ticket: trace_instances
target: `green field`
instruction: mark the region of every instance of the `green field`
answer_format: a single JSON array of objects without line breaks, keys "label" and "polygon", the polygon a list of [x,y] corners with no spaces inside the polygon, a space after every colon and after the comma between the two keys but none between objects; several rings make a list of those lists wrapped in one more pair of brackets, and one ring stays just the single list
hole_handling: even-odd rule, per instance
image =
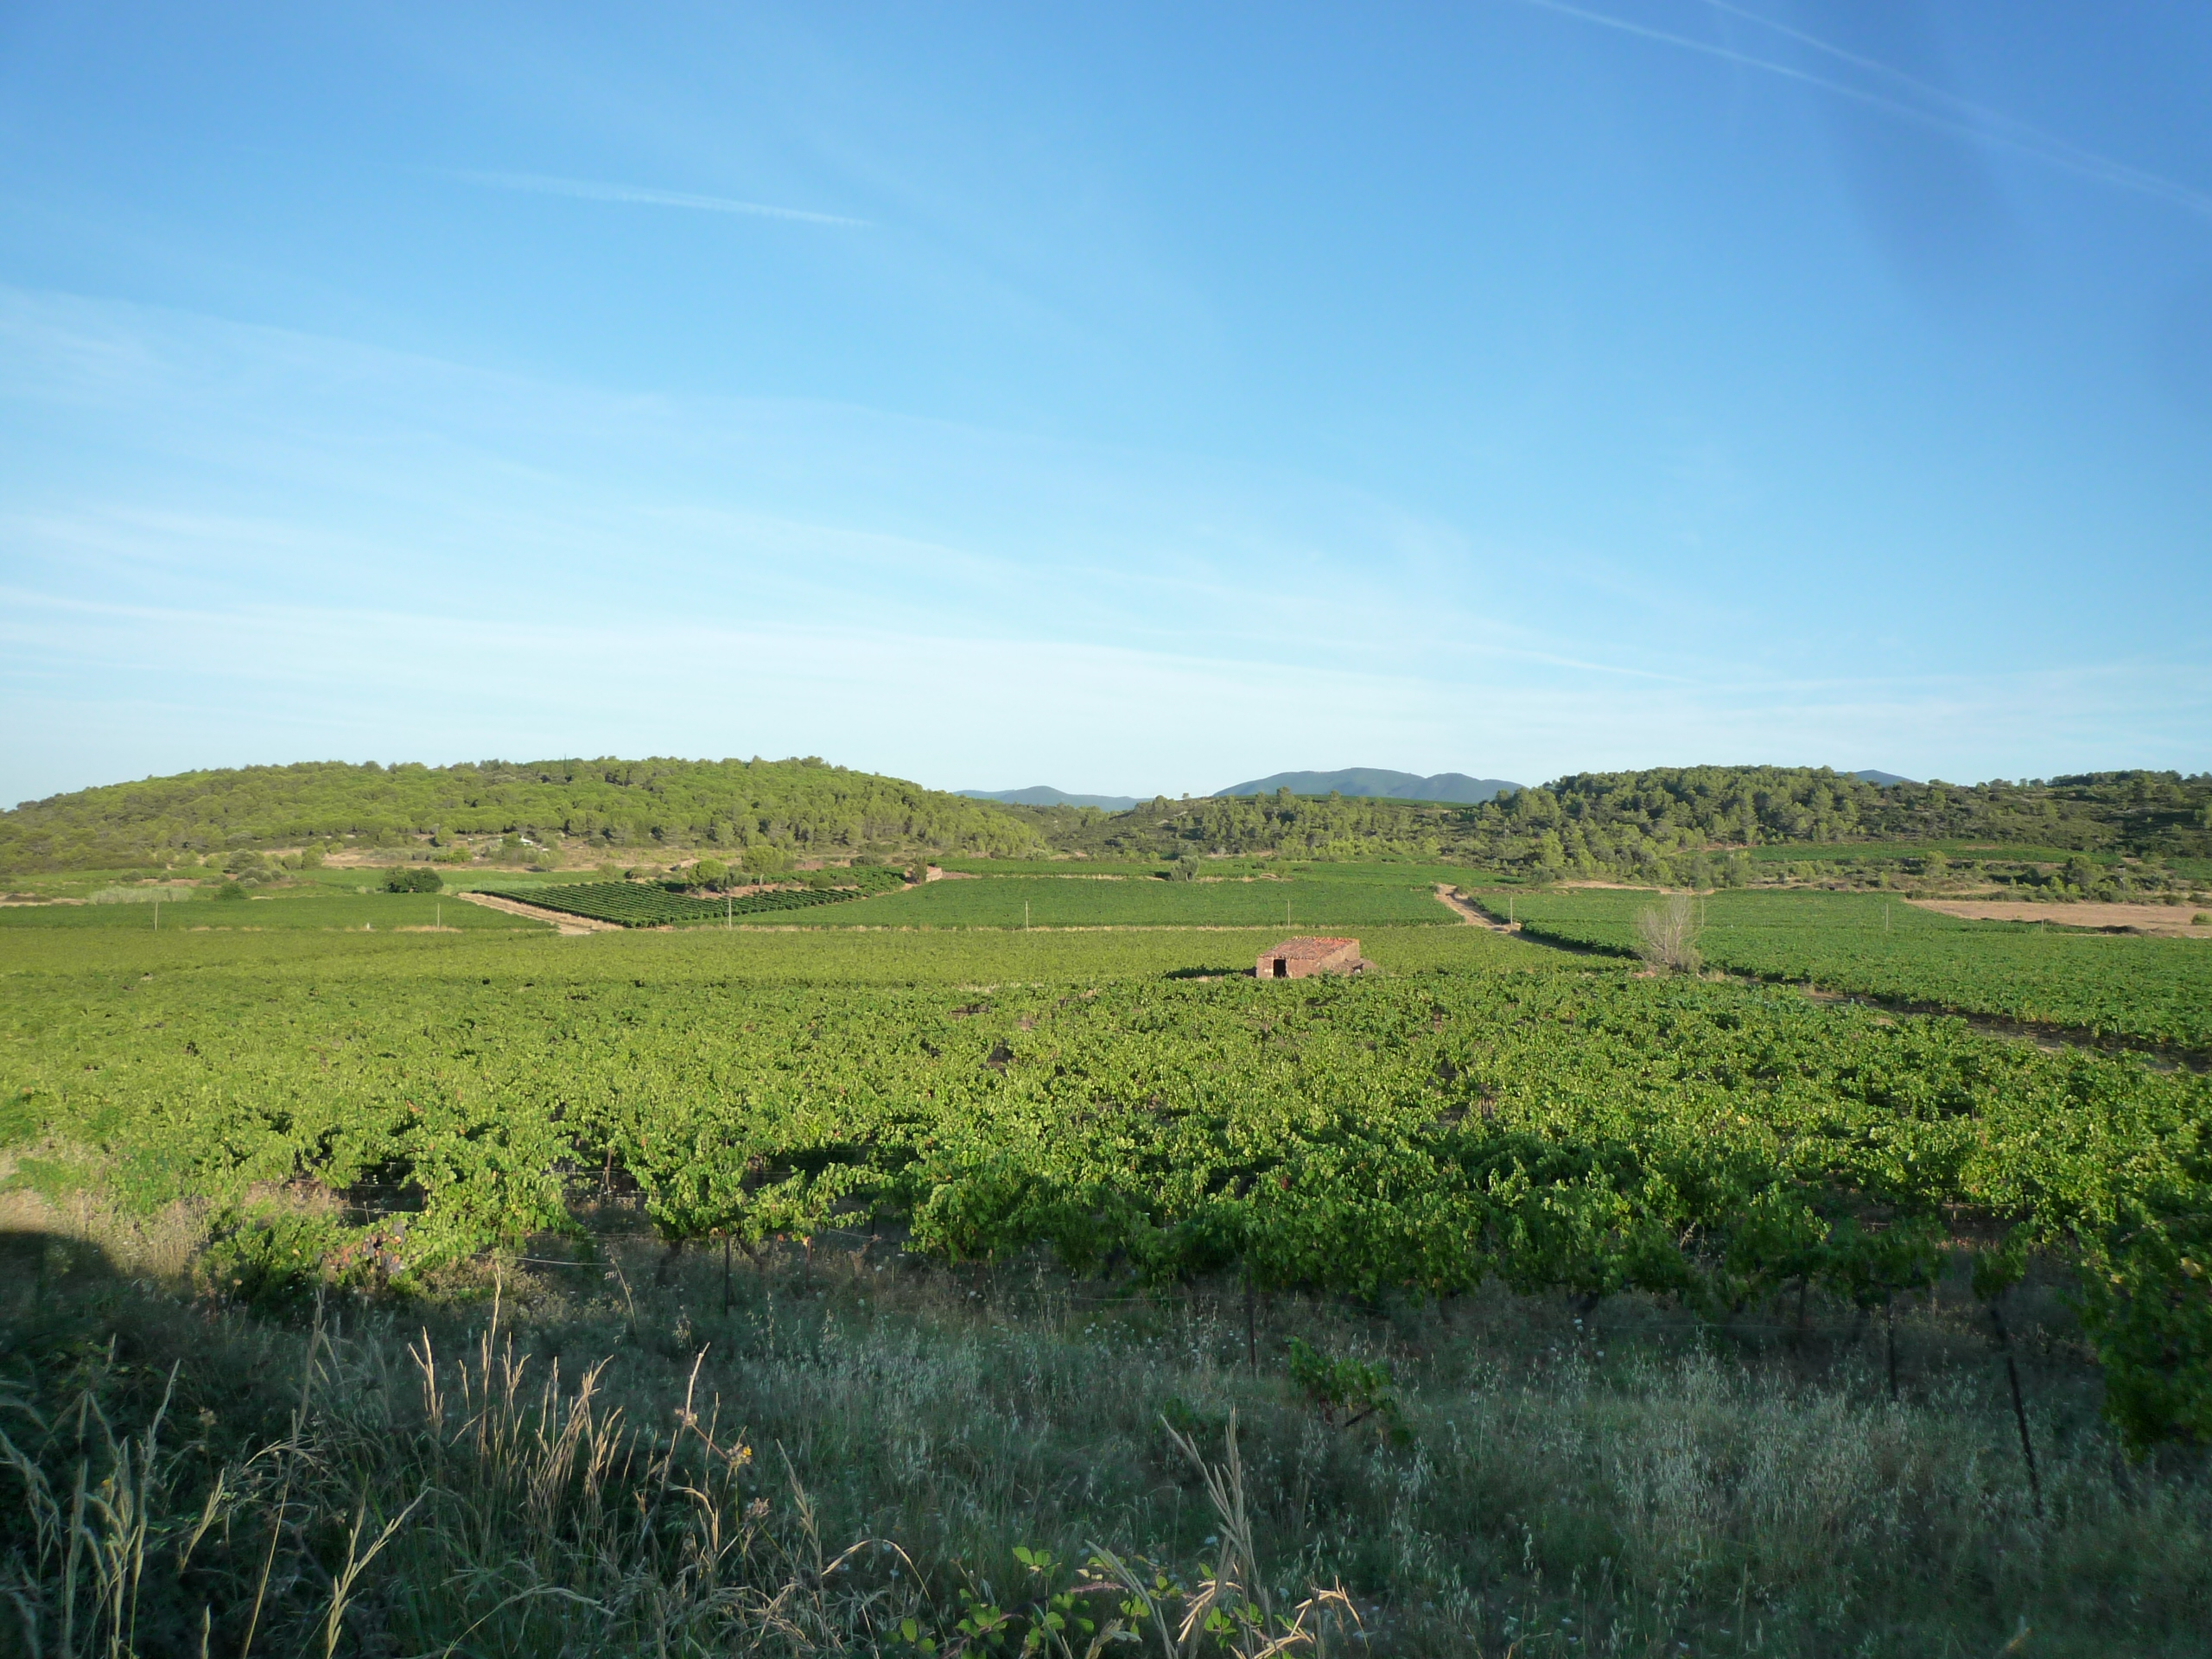
[{"label": "green field", "polygon": [[[1249,974],[1257,952],[1281,938],[1281,930],[872,931],[799,925],[561,937],[549,925],[481,911],[494,925],[460,936],[359,930],[276,929],[199,931],[14,928],[0,931],[0,983],[12,988],[84,975],[93,986],[150,974],[316,976],[384,983],[421,977],[622,973],[671,987],[708,982],[886,986],[1050,983]],[[1557,952],[1481,930],[1424,926],[1375,929],[1362,936],[1363,953],[1390,970],[1406,973],[1497,968],[1531,971],[1557,969]]]},{"label": "green field", "polygon": [[315,884],[243,899],[220,900],[204,890],[180,902],[145,903],[12,906],[0,908],[0,932],[37,936],[54,931],[120,932],[238,931],[388,931],[437,927],[470,931],[544,931],[548,925],[467,903],[455,895],[347,892]]},{"label": "green field", "polygon": [[902,882],[898,874],[880,869],[851,872],[849,886],[828,887],[812,886],[779,887],[714,895],[677,884],[623,880],[541,885],[504,891],[548,909],[630,927],[690,926],[719,924],[732,926],[739,918],[783,917],[897,888]]},{"label": "green field", "polygon": [[1141,926],[1276,927],[1293,931],[1456,922],[1451,912],[1435,899],[1425,869],[1387,866],[1380,874],[1362,876],[1328,871],[1241,880],[1171,880],[1146,876],[1071,879],[1057,876],[993,876],[934,881],[917,889],[870,899],[822,918],[824,925],[981,928]]},{"label": "green field", "polygon": [[[948,856],[931,861],[937,867],[950,873],[997,876],[1004,875],[1059,876],[1077,879],[1103,874],[1163,876],[1172,867],[1158,860],[1068,859],[969,859]],[[1237,861],[1234,873],[1242,874],[1266,868],[1262,861]]]},{"label": "green field", "polygon": [[[146,1205],[199,1194],[234,1202],[251,1184],[302,1172],[342,1190],[379,1171],[423,1195],[405,1249],[415,1272],[564,1222],[567,1164],[625,1168],[668,1232],[804,1233],[854,1211],[898,1222],[927,1253],[992,1259],[1043,1243],[1077,1271],[1115,1259],[1168,1281],[1226,1266],[1281,1287],[1438,1294],[1499,1278],[1522,1289],[1646,1290],[1719,1306],[1808,1274],[1853,1294],[1927,1270],[1897,1243],[1963,1205],[2106,1277],[2176,1273],[2150,1244],[2204,1182],[2190,1160],[2212,1101],[2203,1078],[1973,1035],[1955,1023],[1891,1020],[1738,985],[1655,981],[1459,924],[1370,930],[1370,981],[1255,985],[1240,971],[1273,931],[699,931],[639,938],[99,930],[70,923],[1,935],[7,1139],[106,1165],[111,1188]],[[1990,936],[1914,912],[1881,933],[1879,900],[1728,894],[1707,934],[1730,960],[1851,960],[1916,938],[1962,982]],[[1637,895],[1522,898],[1560,934],[1617,944]],[[2026,944],[2046,953],[2141,942],[1996,935],[1996,983]],[[274,912],[430,902],[361,897],[219,906]],[[1104,892],[1122,885],[1009,880],[937,887]],[[1383,900],[1425,893],[1380,881],[1333,888]],[[2187,1391],[2145,1412],[2212,1412]],[[1213,896],[1185,882],[1159,885],[1165,901]],[[1867,1204],[1890,1217],[1886,1233],[1859,1229]],[[2133,1300],[2113,1319],[2166,1318]],[[2158,1366],[2115,1347],[2109,1363]]]},{"label": "green field", "polygon": [[[1207,880],[1177,880],[1150,873],[1152,866],[1120,874],[1077,866],[1072,874],[954,877],[864,899],[842,892],[794,891],[737,898],[733,906],[644,883],[593,880],[575,874],[447,872],[445,895],[384,893],[380,870],[318,870],[240,899],[218,900],[213,882],[160,906],[162,928],[383,929],[429,925],[435,915],[452,927],[512,929],[540,925],[465,903],[461,890],[490,891],[632,925],[719,925],[728,913],[747,925],[991,930],[1119,927],[1225,928],[1306,931],[1450,924],[1457,919],[1432,894],[1435,881],[1471,882],[1470,873],[1446,867],[1404,865],[1279,868],[1251,878],[1220,878],[1210,863]],[[151,902],[0,906],[0,928],[153,928]],[[880,883],[893,880],[888,872],[867,870],[855,876]]]},{"label": "green field", "polygon": [[[1097,1541],[1143,1558],[1155,1592],[1185,1606],[1217,1556],[1222,1527],[1161,1423],[1219,1453],[1233,1407],[1245,1434],[1258,1546],[1286,1576],[1281,1593],[1341,1577],[1380,1653],[1508,1652],[1530,1624],[1637,1632],[1649,1651],[1732,1651],[1741,1598],[1757,1595],[1761,1652],[1994,1650],[2031,1611],[2038,1630],[2133,1633],[2131,1652],[2190,1652],[2212,1592],[2198,1541],[2212,1532],[2186,1445],[2212,1434],[2212,1312],[2187,1263],[2202,1262],[2212,1082],[2133,1058],[1977,1034],[1961,1023],[1812,1002],[1795,991],[1720,981],[1637,978],[1630,964],[1448,921],[1419,867],[1334,867],[1250,886],[1046,878],[946,882],[834,912],[1048,891],[1116,919],[1024,931],[1000,909],[955,925],[709,928],[579,937],[429,896],[329,892],[194,899],[177,914],[296,918],[289,926],[118,925],[138,904],[6,912],[0,929],[0,1158],[50,1217],[112,1214],[102,1249],[142,1262],[147,1240],[189,1240],[175,1302],[89,1270],[74,1236],[35,1240],[0,1311],[11,1420],[43,1473],[67,1492],[70,1389],[140,1433],[174,1362],[187,1450],[165,1466],[159,1557],[168,1563],[208,1504],[236,1524],[209,1534],[194,1575],[149,1569],[145,1628],[195,1652],[204,1601],[227,1652],[242,1647],[264,1554],[272,1649],[324,1651],[328,1573],[354,1519],[428,1495],[365,1583],[407,1650],[952,1652],[979,1608],[1035,1605]],[[1248,963],[1281,924],[1170,926],[1156,919],[1257,891],[1347,917],[1429,906],[1444,922],[1357,925],[1376,972],[1293,984],[1254,982]],[[2012,1430],[1989,1388],[1980,1277],[2045,1348],[2029,1373],[2051,1519],[2034,1518]],[[580,1370],[633,1415],[641,1462],[563,1486],[544,1473]],[[1711,905],[1784,943],[1850,934],[1866,902],[1818,895],[1722,895]],[[827,1574],[808,1539],[896,1541],[849,1570],[808,1629],[845,1632],[797,1647],[772,1621]],[[1520,894],[1598,936],[1637,896]],[[321,1293],[346,1331],[321,1370],[288,1338]],[[1910,912],[1892,937],[1944,941],[1955,971],[1993,934]],[[511,1389],[481,1323],[493,1306],[534,1360]],[[1883,1402],[1866,1333],[1904,1350],[1908,1402]],[[1436,1560],[1511,1586],[1510,1605],[1439,1590]],[[696,1389],[723,1461],[702,1452],[671,1468]],[[1646,1523],[1657,1469],[1703,1519]],[[399,932],[400,918],[459,912],[466,931]],[[29,1552],[37,1536],[0,1508],[0,1544]],[[425,1351],[465,1414],[421,1385]],[[1694,1473],[1681,1469],[1684,1425],[1702,1425]]]},{"label": "green field", "polygon": [[[1874,894],[1722,892],[1699,900],[1703,923],[1698,947],[1712,965],[1751,976],[2198,1051],[2212,1048],[2212,945],[2199,940],[2094,934],[2027,923],[1962,920]],[[1529,937],[1632,955],[1636,915],[1661,896],[1638,890],[1581,889],[1516,896],[1510,910]],[[1485,899],[1484,907],[1503,918],[1506,906]]]},{"label": "green field", "polygon": [[[2026,842],[2005,843],[1956,839],[1924,841],[1909,840],[1807,844],[1800,842],[1764,843],[1750,849],[1750,858],[1758,866],[1818,864],[1830,866],[1916,865],[1935,853],[1954,866],[2060,866],[2078,859],[2107,870],[2120,868],[2126,861],[2121,853],[2106,849],[2078,849]],[[2201,884],[2212,879],[2212,859],[2169,853],[2160,860],[2166,871]]]}]

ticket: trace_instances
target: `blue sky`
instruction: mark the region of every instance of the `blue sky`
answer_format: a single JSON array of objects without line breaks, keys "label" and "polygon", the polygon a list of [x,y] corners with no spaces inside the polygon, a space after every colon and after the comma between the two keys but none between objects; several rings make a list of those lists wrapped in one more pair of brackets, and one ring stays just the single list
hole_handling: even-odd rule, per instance
[{"label": "blue sky", "polygon": [[0,30],[0,800],[194,766],[281,760],[812,753],[941,785],[1192,793],[1279,769],[1363,765],[1536,779],[1578,770],[1729,760],[1825,763],[1968,779],[2133,765],[2212,768],[2212,12],[2198,4],[1484,0],[1427,7],[125,7],[16,1]]}]

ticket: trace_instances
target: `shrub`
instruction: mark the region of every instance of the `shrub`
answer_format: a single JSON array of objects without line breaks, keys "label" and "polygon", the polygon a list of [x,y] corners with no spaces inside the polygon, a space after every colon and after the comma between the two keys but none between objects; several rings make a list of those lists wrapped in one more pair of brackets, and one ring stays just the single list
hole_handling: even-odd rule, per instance
[{"label": "shrub", "polygon": [[512,864],[527,863],[540,851],[519,835],[510,832],[488,850],[487,855],[493,861]]},{"label": "shrub", "polygon": [[385,883],[385,891],[397,893],[437,893],[442,890],[442,878],[436,870],[425,867],[395,870],[389,874]]},{"label": "shrub", "polygon": [[1324,1421],[1350,1428],[1370,1418],[1376,1420],[1386,1439],[1402,1445],[1412,1439],[1402,1418],[1391,1369],[1387,1363],[1368,1363],[1326,1355],[1294,1336],[1289,1343],[1289,1370],[1292,1378],[1319,1411]]},{"label": "shrub", "polygon": [[195,1287],[201,1292],[264,1313],[289,1314],[312,1306],[319,1288],[364,1281],[353,1230],[327,1215],[264,1208],[252,1211],[231,1210],[218,1219],[212,1240],[193,1267]]},{"label": "shrub", "polygon": [[233,881],[226,881],[219,887],[214,896],[219,900],[245,900],[250,897],[244,887]]}]

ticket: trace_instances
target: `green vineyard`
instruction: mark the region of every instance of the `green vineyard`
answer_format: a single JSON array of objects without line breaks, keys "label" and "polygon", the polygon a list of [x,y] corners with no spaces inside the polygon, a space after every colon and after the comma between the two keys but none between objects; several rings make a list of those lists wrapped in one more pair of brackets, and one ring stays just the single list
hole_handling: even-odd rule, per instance
[{"label": "green vineyard", "polygon": [[[34,1179],[60,1179],[71,1157],[105,1160],[111,1190],[143,1207],[193,1196],[235,1206],[217,1258],[252,1267],[266,1251],[247,1196],[256,1184],[308,1177],[378,1206],[325,1240],[337,1280],[400,1287],[474,1252],[566,1228],[579,1198],[631,1192],[664,1237],[804,1238],[835,1225],[892,1227],[914,1252],[957,1264],[1046,1253],[1077,1274],[1156,1285],[1230,1272],[1257,1288],[1446,1298],[1487,1282],[1591,1299],[1637,1290],[1718,1314],[1810,1285],[1864,1308],[1916,1293],[1961,1249],[1999,1286],[2033,1254],[2072,1273],[2113,1419],[2136,1443],[2212,1435],[2212,1308],[2202,1268],[2212,1245],[2212,1084],[2201,1076],[2077,1050],[2053,1053],[1938,1020],[1898,1020],[1751,986],[1653,979],[1465,928],[1421,927],[1376,942],[1388,976],[1281,988],[1249,980],[1097,976],[1086,953],[1136,968],[1116,935],[1069,935],[1033,952],[1020,934],[998,934],[995,988],[972,982],[980,958],[925,934],[869,936],[910,982],[856,985],[838,933],[757,939],[706,931],[617,946],[539,934],[442,941],[115,936],[76,963],[11,950],[4,1132]],[[755,944],[774,943],[798,982],[757,982]]]},{"label": "green vineyard", "polygon": [[[2025,923],[1961,920],[1874,894],[1724,892],[1700,900],[1699,949],[1710,965],[1738,974],[1964,1014],[1980,1014],[2202,1052],[2212,1050],[2212,946],[2201,940],[2086,933]],[[1478,902],[1500,920],[1511,914],[1529,938],[1632,957],[1637,915],[1660,899],[1647,890],[1585,889],[1502,897],[1478,893]]]},{"label": "green vineyard", "polygon": [[1458,918],[1433,896],[1434,873],[1415,867],[1388,867],[1376,880],[1328,868],[1249,879],[1173,880],[1147,874],[1008,875],[932,881],[869,906],[863,919],[869,925],[977,928],[1139,926],[1325,928],[1456,924]]},{"label": "green vineyard", "polygon": [[588,918],[639,928],[693,925],[817,907],[866,897],[901,886],[900,877],[892,872],[837,872],[852,885],[754,890],[717,897],[701,896],[682,885],[617,881],[539,886],[505,893],[539,907]]}]

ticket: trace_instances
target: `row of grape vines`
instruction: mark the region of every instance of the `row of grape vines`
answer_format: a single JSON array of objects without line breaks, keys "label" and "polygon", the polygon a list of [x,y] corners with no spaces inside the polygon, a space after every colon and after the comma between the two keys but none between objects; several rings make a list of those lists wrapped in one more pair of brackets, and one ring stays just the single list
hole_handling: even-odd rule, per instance
[{"label": "row of grape vines", "polygon": [[[1969,921],[1928,912],[1880,895],[1721,893],[1703,899],[1698,946],[1707,963],[1728,971],[1960,1013],[1981,1014],[2195,1051],[2212,1052],[2212,948],[2201,940],[2101,934],[2003,921]],[[1625,889],[1498,895],[1474,890],[1469,895],[1502,920],[1510,914],[1529,937],[1627,956],[1635,954],[1635,913],[1660,901],[1657,894]]]},{"label": "row of grape vines", "polygon": [[887,883],[833,887],[765,888],[710,898],[680,886],[625,881],[596,882],[539,887],[509,894],[543,908],[633,928],[693,925],[816,907],[861,898],[900,884],[895,875]]},{"label": "row of grape vines", "polygon": [[1496,1277],[1524,1292],[1653,1293],[1703,1310],[1738,1309],[1808,1284],[1868,1308],[1925,1287],[1947,1256],[1971,1248],[1980,1287],[1997,1289],[2034,1253],[2069,1265],[2115,1419],[2134,1443],[2212,1436],[2212,1081],[2125,1058],[2002,1042],[1947,1020],[1896,1020],[1739,984],[1632,979],[1615,970],[1419,974],[1365,982],[1114,983],[977,991],[648,982],[630,954],[477,949],[445,972],[384,979],[193,973],[54,982],[22,1003],[3,1113],[10,1136],[93,1147],[142,1203],[194,1192],[236,1201],[252,1184],[311,1176],[334,1187],[405,1192],[407,1213],[368,1221],[332,1247],[349,1271],[408,1281],[466,1253],[567,1224],[582,1190],[633,1182],[653,1223],[670,1238],[801,1236],[863,1217],[902,1228],[912,1249],[952,1262],[1047,1250],[1073,1272],[1161,1281],[1235,1271],[1255,1287],[1445,1296]]}]

